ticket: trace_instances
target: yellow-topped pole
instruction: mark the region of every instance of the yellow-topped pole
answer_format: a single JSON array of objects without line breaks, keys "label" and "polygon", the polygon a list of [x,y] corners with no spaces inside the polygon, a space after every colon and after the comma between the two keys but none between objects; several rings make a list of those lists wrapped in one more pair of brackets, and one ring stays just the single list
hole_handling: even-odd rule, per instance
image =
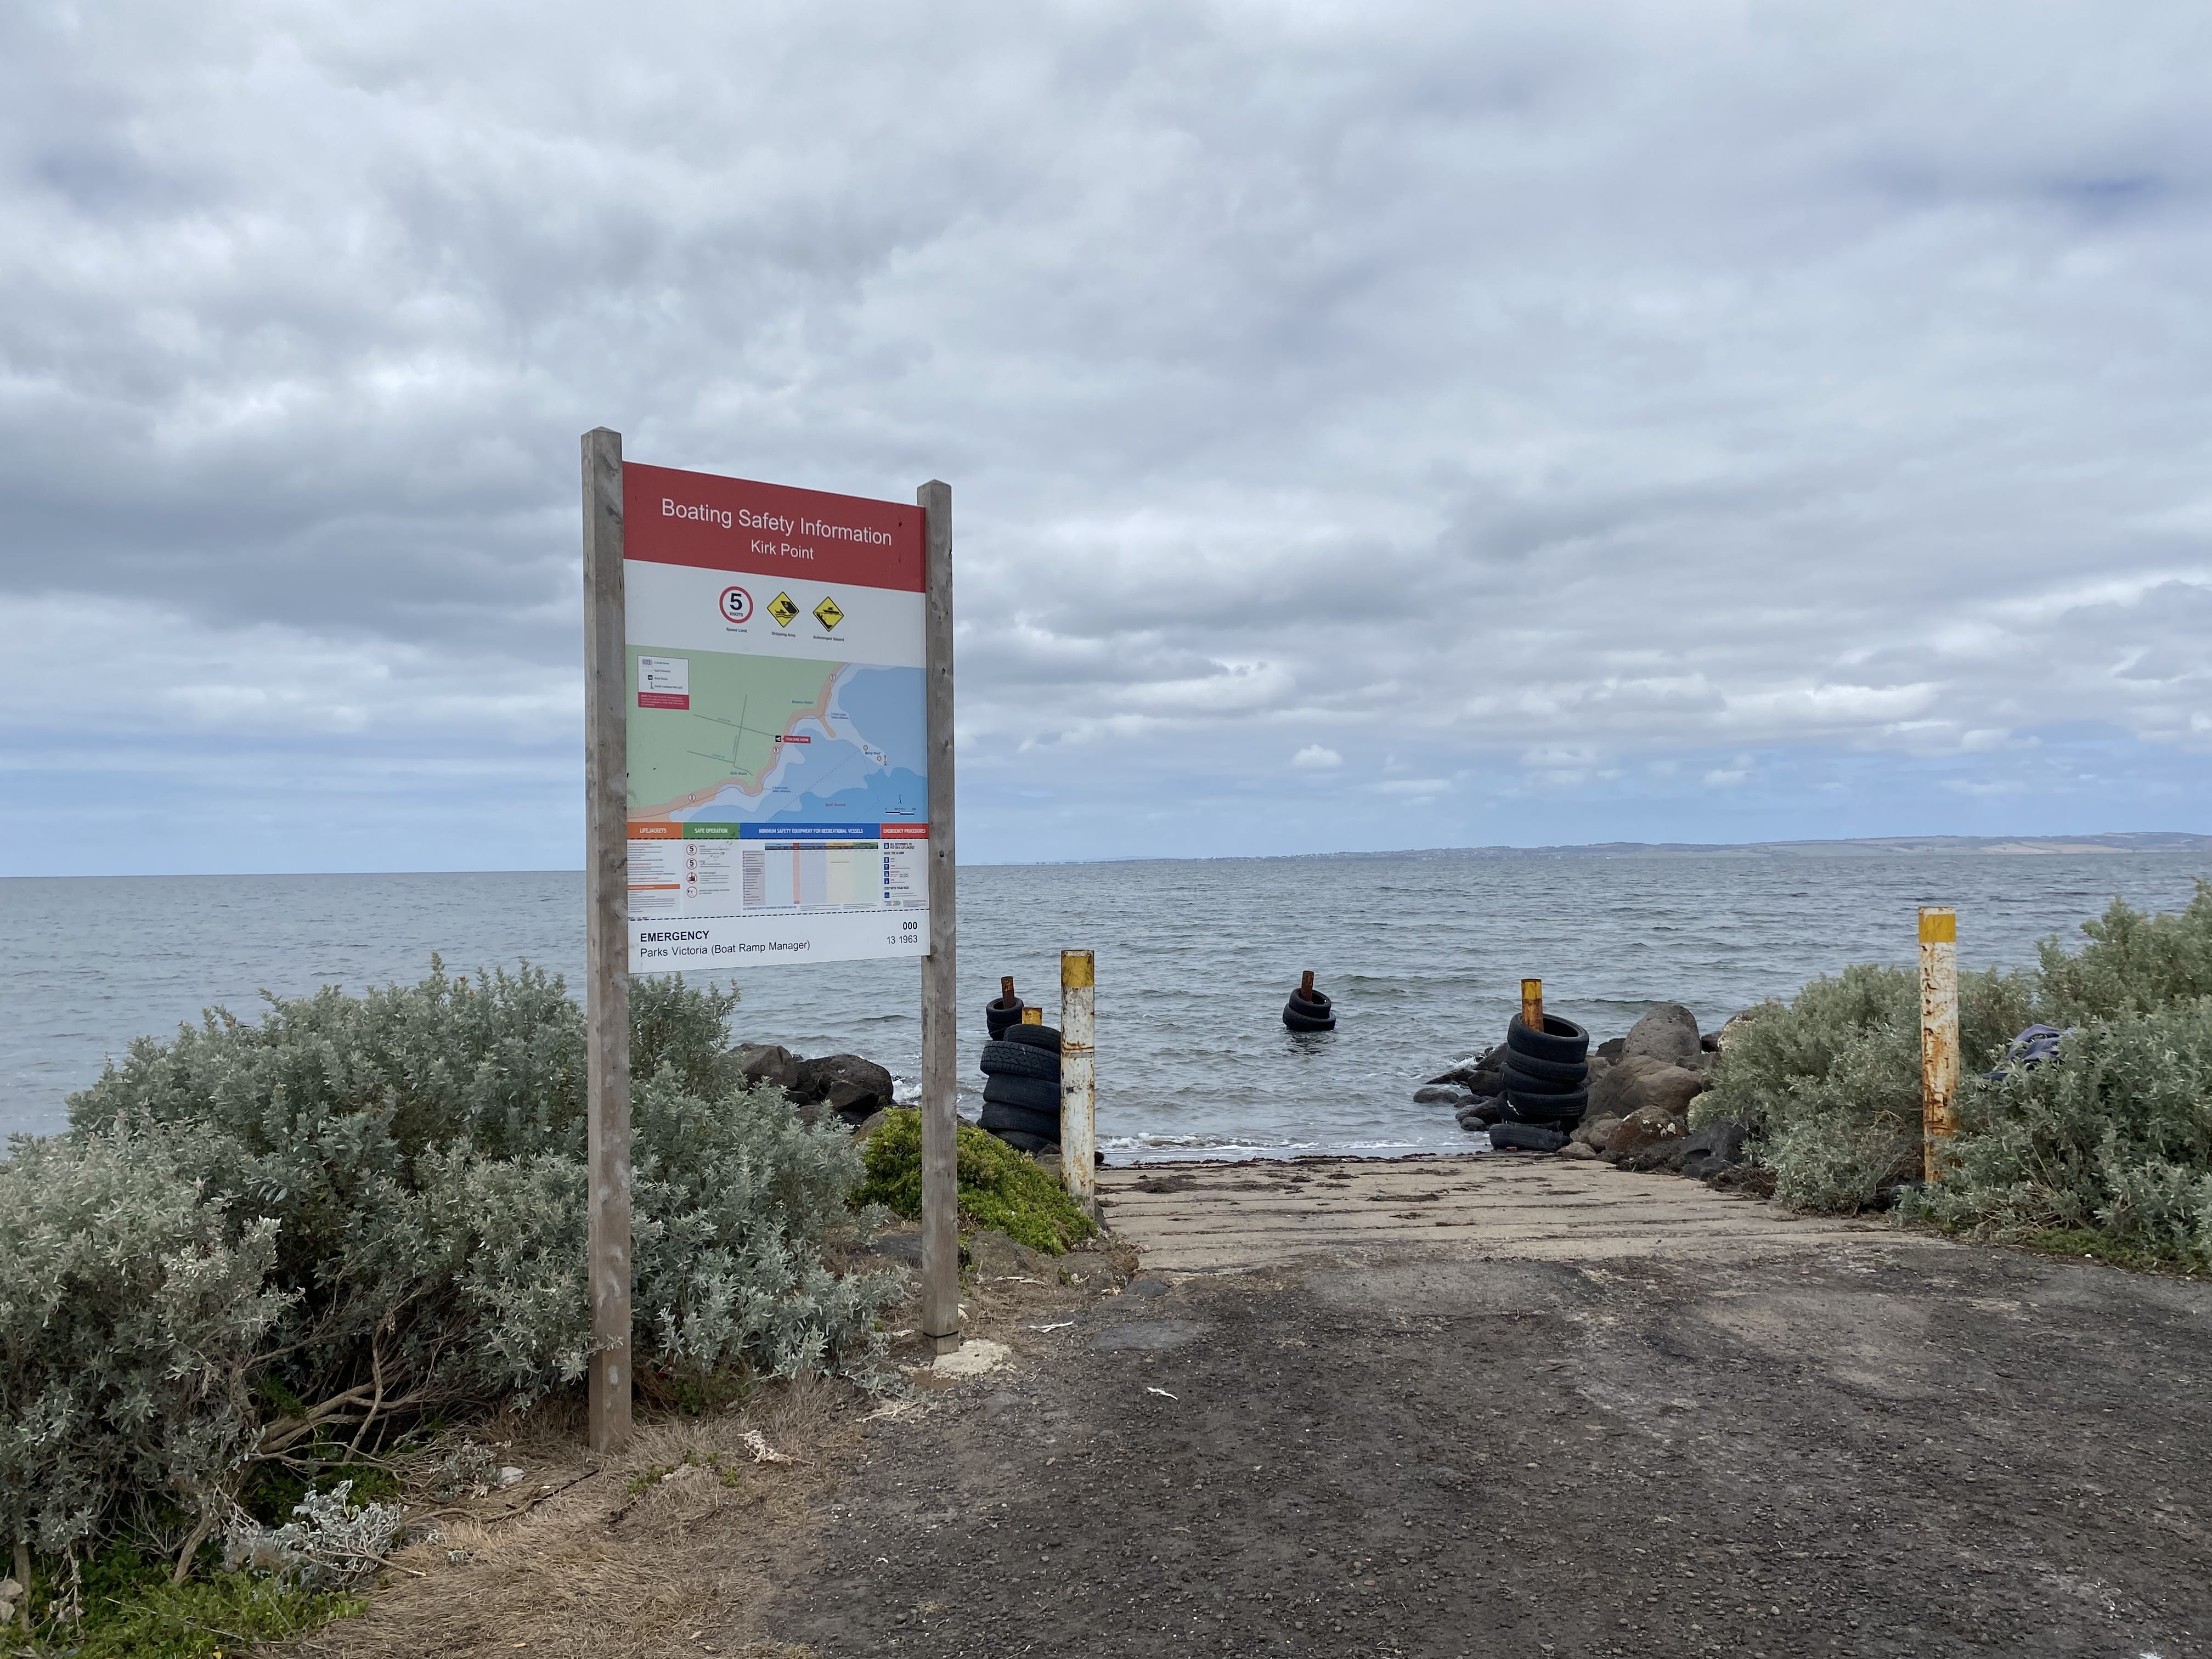
[{"label": "yellow-topped pole", "polygon": [[1956,1132],[1954,1109],[1960,1075],[1960,1042],[1957,975],[1956,914],[1953,907],[1925,906],[1918,914],[1924,1179],[1931,1182],[1941,1180],[1949,1143]]},{"label": "yellow-topped pole", "polygon": [[1088,1215],[1097,1216],[1095,1165],[1095,955],[1091,950],[1064,950],[1061,954],[1061,1176],[1064,1188]]},{"label": "yellow-topped pole", "polygon": [[1521,982],[1522,998],[1522,1021],[1525,1027],[1534,1032],[1540,1033],[1544,1029],[1543,989],[1541,978],[1523,978]]}]

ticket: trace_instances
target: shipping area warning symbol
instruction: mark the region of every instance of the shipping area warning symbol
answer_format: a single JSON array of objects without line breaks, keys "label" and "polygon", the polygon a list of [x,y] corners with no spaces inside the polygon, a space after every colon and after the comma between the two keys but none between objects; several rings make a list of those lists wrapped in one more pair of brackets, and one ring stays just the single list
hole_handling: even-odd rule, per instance
[{"label": "shipping area warning symbol", "polygon": [[787,592],[779,592],[766,608],[779,626],[787,628],[800,609]]},{"label": "shipping area warning symbol", "polygon": [[813,609],[812,614],[820,623],[825,631],[833,632],[844,617],[845,614],[831,597],[826,595]]}]

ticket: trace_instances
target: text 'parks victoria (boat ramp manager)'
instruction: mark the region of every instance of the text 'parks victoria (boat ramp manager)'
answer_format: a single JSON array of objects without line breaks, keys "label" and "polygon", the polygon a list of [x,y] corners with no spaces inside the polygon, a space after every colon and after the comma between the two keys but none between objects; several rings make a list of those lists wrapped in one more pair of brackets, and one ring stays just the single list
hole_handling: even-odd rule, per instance
[{"label": "text 'parks victoria (boat ramp manager)'", "polygon": [[922,956],[927,949],[924,514],[920,507],[628,463],[623,468],[629,939],[632,971],[717,967],[744,960]]}]

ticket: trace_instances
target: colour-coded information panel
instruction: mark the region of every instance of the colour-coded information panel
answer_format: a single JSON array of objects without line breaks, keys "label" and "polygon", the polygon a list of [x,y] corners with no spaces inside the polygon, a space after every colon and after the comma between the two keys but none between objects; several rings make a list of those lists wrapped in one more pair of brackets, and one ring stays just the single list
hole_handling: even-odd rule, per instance
[{"label": "colour-coded information panel", "polygon": [[632,970],[651,972],[755,960],[918,956],[927,952],[927,742],[923,667],[922,519],[921,508],[632,465],[625,467],[625,606],[629,665],[629,908]]}]

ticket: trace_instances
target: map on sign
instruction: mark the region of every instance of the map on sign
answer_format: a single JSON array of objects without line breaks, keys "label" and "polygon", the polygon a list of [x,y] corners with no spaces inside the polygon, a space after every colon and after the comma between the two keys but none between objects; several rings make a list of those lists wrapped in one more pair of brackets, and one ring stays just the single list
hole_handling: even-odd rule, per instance
[{"label": "map on sign", "polygon": [[629,912],[633,970],[726,967],[732,960],[920,956],[927,948],[927,777],[921,510],[699,474],[624,466]]},{"label": "map on sign", "polygon": [[[629,725],[630,819],[635,822],[812,824],[871,820],[924,823],[927,818],[921,669],[748,656],[632,645],[630,684],[640,705]],[[650,701],[656,663],[682,662],[690,690],[680,707]]]}]

